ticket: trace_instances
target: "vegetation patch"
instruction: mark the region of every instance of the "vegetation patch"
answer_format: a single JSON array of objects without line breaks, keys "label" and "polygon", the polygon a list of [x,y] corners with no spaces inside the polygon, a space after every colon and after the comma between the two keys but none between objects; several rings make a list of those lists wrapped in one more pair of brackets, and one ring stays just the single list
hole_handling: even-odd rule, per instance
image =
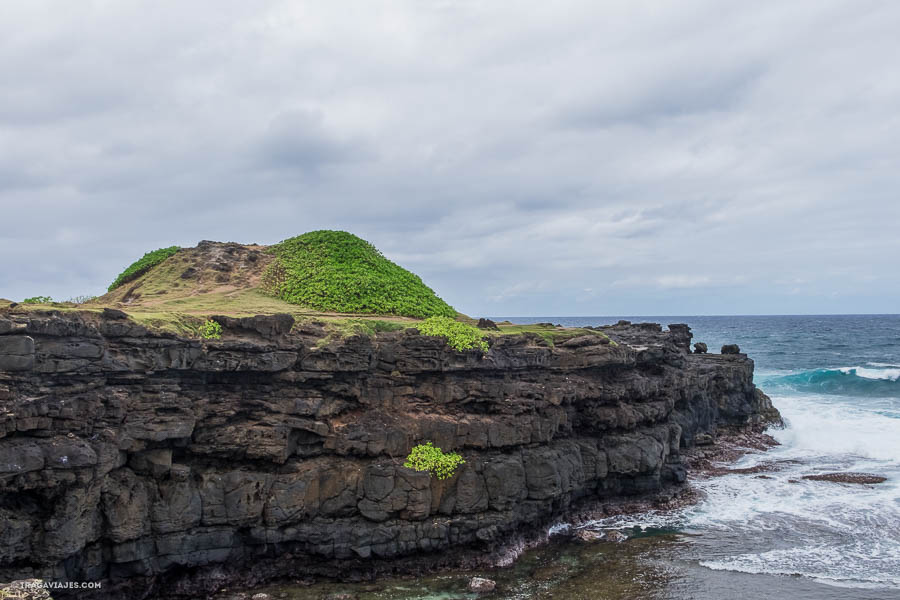
[{"label": "vegetation patch", "polygon": [[147,253],[141,258],[133,263],[120,274],[117,277],[109,287],[108,290],[110,292],[122,285],[139,277],[155,266],[161,263],[171,256],[178,252],[180,248],[176,246],[163,248]]},{"label": "vegetation patch", "polygon": [[484,352],[488,352],[488,344],[484,339],[484,333],[471,325],[443,316],[436,316],[427,319],[417,325],[418,330],[424,335],[444,337],[452,348],[461,351],[476,348]]},{"label": "vegetation patch", "polygon": [[403,466],[421,472],[428,472],[439,479],[446,479],[453,476],[458,466],[465,463],[462,457],[456,453],[445,453],[440,448],[434,446],[430,441],[425,444],[421,444],[413,447]]},{"label": "vegetation patch", "polygon": [[199,334],[205,339],[220,339],[222,335],[222,328],[221,324],[213,320],[209,319],[200,327]]},{"label": "vegetation patch", "polygon": [[[497,324],[499,331],[493,331],[489,333],[492,335],[513,335],[530,333],[535,334],[545,341],[551,347],[557,344],[572,338],[587,335],[594,335],[603,337],[609,339],[605,333],[591,329],[579,328],[558,327],[552,324],[545,323],[529,324],[513,324],[509,322],[502,322]],[[618,345],[614,342],[610,341],[612,346]]]},{"label": "vegetation patch", "polygon": [[46,304],[53,303],[52,297],[47,296],[36,296],[34,297],[26,298],[21,302],[24,304]]},{"label": "vegetation patch", "polygon": [[387,259],[371,244],[347,232],[323,230],[308,233],[283,241],[269,249],[276,257],[263,274],[263,289],[284,301],[322,311],[335,312],[394,315],[422,318],[434,316],[456,317],[456,311],[440,298],[415,275]]}]

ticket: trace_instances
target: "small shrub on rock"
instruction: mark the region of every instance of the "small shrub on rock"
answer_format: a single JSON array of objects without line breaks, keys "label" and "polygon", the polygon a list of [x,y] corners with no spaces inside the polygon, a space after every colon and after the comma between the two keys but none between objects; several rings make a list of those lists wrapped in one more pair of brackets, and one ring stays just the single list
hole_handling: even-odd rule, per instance
[{"label": "small shrub on rock", "polygon": [[23,304],[47,304],[53,302],[52,298],[48,296],[36,296],[34,297],[27,298],[22,301]]},{"label": "small shrub on rock", "polygon": [[475,327],[447,317],[435,316],[427,319],[417,325],[417,329],[424,335],[444,337],[452,348],[461,351],[476,348],[484,352],[488,352],[488,345],[483,337],[483,333]]},{"label": "small shrub on rock", "polygon": [[222,327],[218,322],[210,319],[203,324],[200,329],[200,335],[205,339],[221,339]]},{"label": "small shrub on rock", "polygon": [[444,453],[440,448],[433,446],[431,442],[413,447],[403,466],[421,472],[426,471],[439,479],[446,479],[453,476],[457,467],[465,462],[458,453]]}]

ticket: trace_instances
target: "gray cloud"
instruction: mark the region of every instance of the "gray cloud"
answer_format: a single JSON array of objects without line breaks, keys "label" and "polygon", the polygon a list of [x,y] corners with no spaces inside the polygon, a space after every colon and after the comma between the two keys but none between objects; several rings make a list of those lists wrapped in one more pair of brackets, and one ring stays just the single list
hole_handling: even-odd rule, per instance
[{"label": "gray cloud", "polygon": [[271,122],[259,144],[259,167],[293,169],[304,171],[313,171],[323,166],[352,160],[363,156],[363,150],[359,142],[355,143],[338,139],[326,130],[321,115],[304,111],[291,111],[276,116]]},{"label": "gray cloud", "polygon": [[0,297],[100,293],[122,267],[149,249],[210,239],[269,243],[319,227],[353,230],[420,275],[446,299],[470,314],[613,314],[897,311],[890,301],[900,292],[895,262],[900,253],[897,157],[900,153],[900,83],[889,57],[899,51],[900,8],[889,3],[818,0],[727,5],[709,0],[673,4],[568,2],[527,4],[450,2],[244,3],[206,0],[192,3],[6,3],[0,6]]}]

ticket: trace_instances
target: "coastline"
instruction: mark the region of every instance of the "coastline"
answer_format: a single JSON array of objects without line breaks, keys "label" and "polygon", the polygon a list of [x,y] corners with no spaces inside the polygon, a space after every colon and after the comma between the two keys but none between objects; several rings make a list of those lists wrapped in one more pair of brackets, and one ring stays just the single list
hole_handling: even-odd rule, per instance
[{"label": "coastline", "polygon": [[[368,571],[364,569],[350,573],[343,573],[340,581],[327,577],[273,580],[260,585],[232,585],[211,595],[211,600],[251,600],[258,594],[266,594],[271,598],[316,598],[353,599],[360,593],[380,591],[381,597],[394,598],[384,591],[392,582],[402,588],[404,582],[413,585],[421,579],[448,577],[464,580],[473,577],[495,577],[499,573],[513,569],[522,558],[533,551],[545,550],[554,543],[574,542],[578,545],[614,546],[621,549],[635,542],[630,538],[604,535],[603,528],[596,530],[601,534],[588,540],[579,540],[576,533],[595,522],[626,516],[640,517],[647,514],[666,515],[677,513],[703,501],[706,496],[692,484],[697,481],[737,473],[751,475],[754,471],[728,468],[749,453],[762,453],[780,444],[767,432],[769,425],[752,427],[745,430],[734,428],[724,428],[711,444],[681,450],[688,467],[688,477],[684,483],[672,485],[658,492],[635,497],[586,501],[559,518],[550,528],[542,527],[522,532],[499,549],[487,555],[463,555],[441,566],[396,563],[393,569]],[[328,591],[328,596],[321,596],[323,589]],[[632,596],[622,595],[623,600]],[[618,531],[608,527],[606,531]]]},{"label": "coastline", "polygon": [[[689,503],[691,495],[678,492],[687,475],[682,451],[730,427],[754,428],[777,412],[752,383],[753,361],[743,354],[692,354],[688,326],[622,322],[608,327],[569,329],[552,326],[492,338],[489,351],[456,351],[440,338],[422,335],[416,329],[331,339],[313,322],[294,331],[290,315],[226,321],[222,340],[200,341],[149,331],[118,311],[91,313],[10,313],[4,345],[17,351],[5,362],[19,369],[3,375],[2,391],[10,410],[0,448],[14,468],[3,480],[3,492],[34,500],[12,505],[18,543],[7,547],[0,574],[7,579],[37,578],[105,582],[93,596],[198,597],[232,585],[253,586],[272,579],[339,578],[346,580],[512,563],[526,549],[545,541],[550,527],[561,520]],[[402,467],[401,457],[423,439],[464,454],[467,463],[446,483]],[[58,517],[48,520],[36,511],[45,504]],[[70,523],[71,533],[57,536],[58,523]],[[56,503],[61,490],[75,502]]]}]

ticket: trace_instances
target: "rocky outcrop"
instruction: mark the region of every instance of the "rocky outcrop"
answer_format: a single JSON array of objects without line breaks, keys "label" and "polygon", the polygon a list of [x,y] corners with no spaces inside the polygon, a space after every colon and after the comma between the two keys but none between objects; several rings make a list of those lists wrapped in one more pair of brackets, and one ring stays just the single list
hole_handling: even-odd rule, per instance
[{"label": "rocky outcrop", "polygon": [[[752,383],[753,362],[744,355],[690,354],[687,326],[619,325],[603,329],[610,336],[587,336],[553,347],[536,335],[497,336],[487,353],[454,351],[440,338],[419,335],[415,330],[349,338],[321,345],[322,327],[313,323],[291,328],[285,317],[217,318],[226,330],[222,340],[203,342],[154,333],[115,313],[9,313],[0,315],[0,581],[30,578],[106,582],[91,594],[119,597],[127,586],[136,597],[158,593],[194,595],[236,580],[251,584],[274,576],[345,575],[350,571],[392,569],[402,564],[432,567],[498,548],[523,531],[544,526],[577,505],[618,496],[653,492],[686,479],[680,449],[721,427],[757,426],[778,413]],[[438,480],[401,466],[412,445],[426,441],[462,454],[466,461],[451,480]]]}]

